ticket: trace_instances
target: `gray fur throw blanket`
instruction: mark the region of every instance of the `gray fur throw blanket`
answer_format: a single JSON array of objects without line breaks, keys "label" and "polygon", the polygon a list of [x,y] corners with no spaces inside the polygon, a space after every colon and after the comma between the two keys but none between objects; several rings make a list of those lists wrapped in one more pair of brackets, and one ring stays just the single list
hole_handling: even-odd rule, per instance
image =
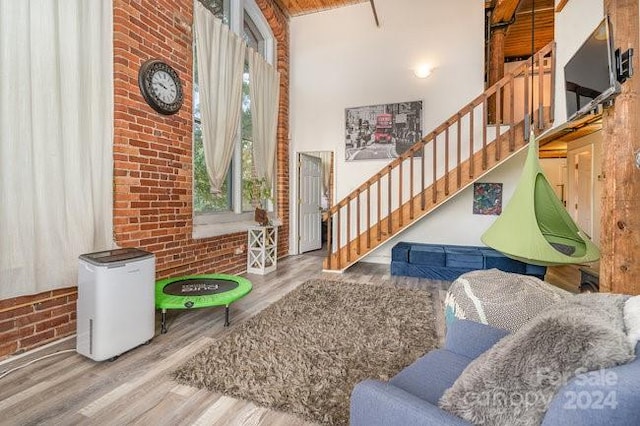
[{"label": "gray fur throw blanket", "polygon": [[489,425],[540,425],[549,405],[556,392],[570,379],[580,373],[626,363],[634,358],[634,350],[626,338],[623,313],[624,303],[628,296],[605,294],[584,294],[568,298],[552,306],[521,327],[518,331],[505,337],[486,352],[470,363],[450,389],[446,390],[439,403],[440,407],[474,424]]}]

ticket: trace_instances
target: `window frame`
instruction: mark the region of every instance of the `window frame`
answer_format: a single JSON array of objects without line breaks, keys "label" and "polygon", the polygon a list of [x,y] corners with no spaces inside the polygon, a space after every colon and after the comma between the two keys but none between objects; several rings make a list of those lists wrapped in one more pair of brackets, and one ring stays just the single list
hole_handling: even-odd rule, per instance
[{"label": "window frame", "polygon": [[[230,211],[195,213],[195,199],[193,203],[194,208],[192,212],[193,224],[192,238],[198,239],[246,231],[249,226],[255,225],[254,212],[242,212],[242,147],[241,142],[242,134],[242,126],[238,126],[238,130],[235,139],[234,150],[231,167],[232,172],[231,183],[232,190]],[[275,37],[267,21],[255,0],[231,0],[223,4],[230,9],[224,13],[228,16],[228,24],[231,30],[237,34],[242,34],[244,27],[244,13],[248,15],[264,40],[260,46],[268,63],[274,65],[276,45]],[[270,212],[276,211],[275,201],[268,206]],[[276,198],[275,183],[272,192],[274,201]],[[193,44],[194,53],[196,48],[194,37]],[[274,224],[280,224],[280,220],[276,219]],[[192,131],[192,140],[196,132]],[[192,186],[192,191],[195,198],[195,192]],[[196,73],[192,72],[192,80]]]}]

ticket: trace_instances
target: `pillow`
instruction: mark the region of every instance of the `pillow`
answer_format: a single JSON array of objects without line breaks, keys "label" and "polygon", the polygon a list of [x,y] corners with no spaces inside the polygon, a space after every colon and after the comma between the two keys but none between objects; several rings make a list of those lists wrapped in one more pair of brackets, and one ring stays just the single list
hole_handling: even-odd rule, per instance
[{"label": "pillow", "polygon": [[445,317],[447,326],[457,319],[467,319],[482,323],[513,332],[517,331],[520,327],[545,309],[567,297],[572,297],[570,293],[543,281],[535,277],[502,271],[497,269],[473,271],[463,274],[453,282],[446,294],[445,303]]},{"label": "pillow", "polygon": [[624,310],[624,319],[626,332],[630,345],[635,348],[636,344],[640,341],[640,296],[630,297],[625,303]]},{"label": "pillow", "polygon": [[453,385],[443,395],[439,402],[440,407],[472,423],[494,425],[536,425],[541,423],[547,408],[557,390],[576,374],[625,363],[633,358],[633,351],[624,332],[623,309],[626,296],[606,294],[583,294],[566,299],[552,306],[523,326],[516,332],[502,339],[486,352],[470,363]]}]

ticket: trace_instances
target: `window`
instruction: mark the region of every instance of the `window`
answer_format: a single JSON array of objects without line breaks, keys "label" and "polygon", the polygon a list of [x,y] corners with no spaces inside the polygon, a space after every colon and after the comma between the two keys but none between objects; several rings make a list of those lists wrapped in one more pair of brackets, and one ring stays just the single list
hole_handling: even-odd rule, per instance
[{"label": "window", "polygon": [[[243,195],[243,184],[255,176],[252,153],[251,99],[249,93],[249,82],[248,62],[245,62],[245,71],[243,76],[242,107],[240,133],[227,176],[220,193],[213,195],[204,159],[204,150],[200,117],[197,66],[197,48],[194,37],[194,54],[193,133],[194,142],[193,151],[194,189],[194,237],[199,238],[241,231],[248,225],[253,223],[253,208],[252,201]],[[248,45],[262,54],[268,62],[273,63],[274,38],[266,21],[260,10],[253,0],[198,0],[217,17],[230,26],[231,30],[242,35]]]}]

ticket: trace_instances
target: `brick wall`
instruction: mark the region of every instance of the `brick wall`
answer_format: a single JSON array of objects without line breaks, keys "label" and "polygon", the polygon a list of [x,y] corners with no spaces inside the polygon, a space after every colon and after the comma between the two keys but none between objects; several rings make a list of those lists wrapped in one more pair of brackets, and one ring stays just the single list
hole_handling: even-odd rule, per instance
[{"label": "brick wall", "polygon": [[0,359],[8,355],[20,352],[75,333],[76,327],[76,306],[77,292],[76,287],[48,291],[40,294],[19,297],[0,301]]},{"label": "brick wall", "polygon": [[[114,0],[114,238],[121,247],[139,247],[156,254],[157,278],[188,274],[211,272],[239,273],[246,270],[246,252],[236,254],[236,249],[246,244],[247,237],[245,232],[198,240],[192,239],[192,36],[193,0]],[[50,341],[75,333],[75,304],[78,290],[74,287],[0,301],[0,358],[27,350]],[[288,122],[289,86],[289,21],[272,0],[257,0],[277,39],[277,67],[281,74],[281,87],[277,158],[278,169],[277,190],[278,216],[284,221],[279,230],[278,252],[281,257],[289,252],[289,169]],[[185,96],[183,107],[174,116],[162,116],[151,109],[142,98],[137,83],[137,75],[140,65],[149,58],[161,58],[174,67],[181,77]]]}]

